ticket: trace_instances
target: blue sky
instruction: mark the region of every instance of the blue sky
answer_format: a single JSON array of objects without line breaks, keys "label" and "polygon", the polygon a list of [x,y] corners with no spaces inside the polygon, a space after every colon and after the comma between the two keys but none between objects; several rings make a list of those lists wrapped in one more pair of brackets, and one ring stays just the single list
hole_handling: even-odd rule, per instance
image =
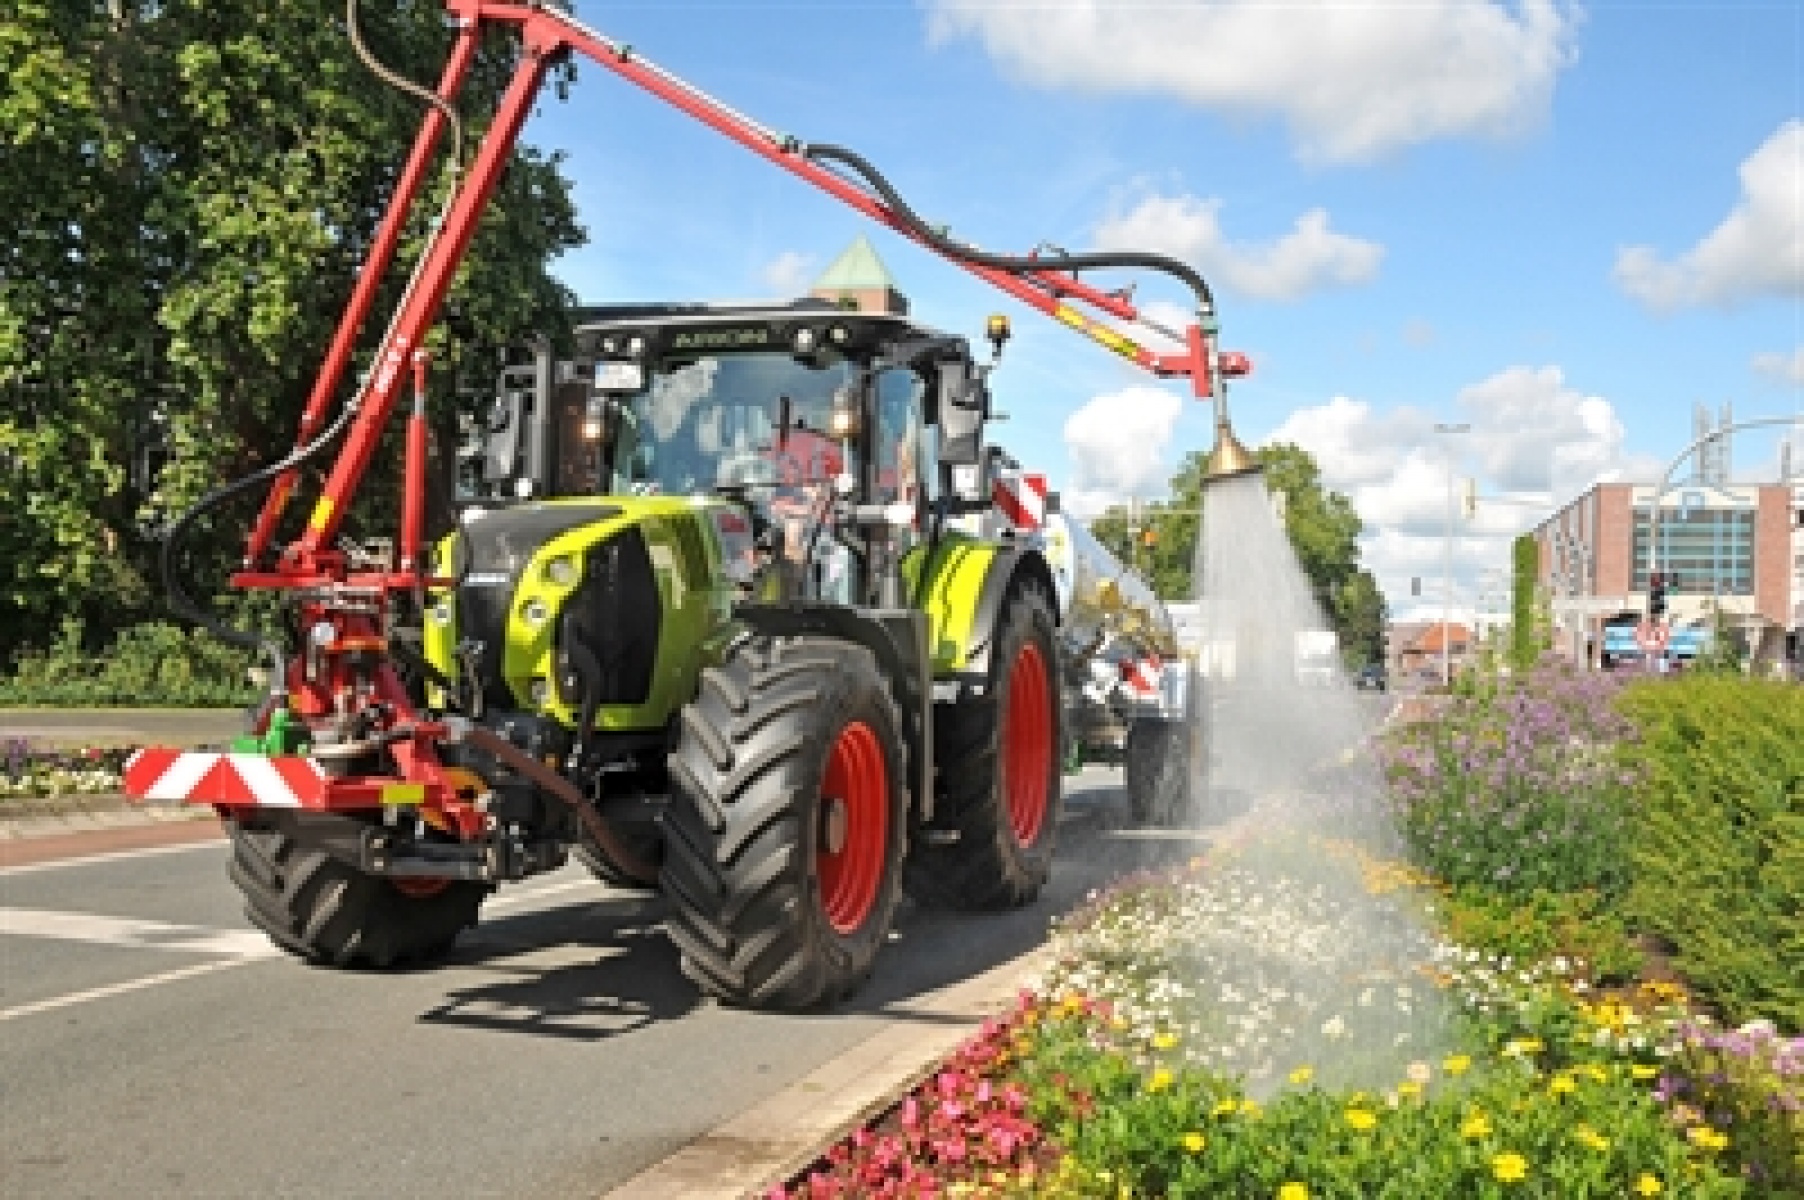
[{"label": "blue sky", "polygon": [[[1363,555],[1399,617],[1440,599],[1449,471],[1478,479],[1480,517],[1455,527],[1453,606],[1471,606],[1513,536],[1599,478],[1652,483],[1691,439],[1696,406],[1739,419],[1804,413],[1804,6],[1793,0],[1666,3],[1449,0],[1326,3],[1276,0],[841,0],[583,3],[578,18],[767,127],[856,150],[877,165],[925,218],[990,251],[1129,247],[1166,252],[1199,266],[1215,289],[1225,348],[1248,351],[1256,371],[1229,394],[1236,433],[1250,446],[1283,439],[1306,447],[1366,521]],[[987,313],[1007,312],[1016,331],[994,383],[1008,421],[995,433],[1022,461],[1042,466],[1079,514],[1136,496],[1158,497],[1186,453],[1212,445],[1211,412],[1179,381],[1158,381],[594,65],[584,64],[568,104],[545,99],[525,139],[561,151],[592,241],[554,268],[585,302],[797,295],[858,235],[868,236],[922,321],[979,338]],[[1736,477],[1776,481],[1783,428],[1735,436]],[[1159,276],[1141,276],[1137,300],[1180,325],[1189,297]]]}]

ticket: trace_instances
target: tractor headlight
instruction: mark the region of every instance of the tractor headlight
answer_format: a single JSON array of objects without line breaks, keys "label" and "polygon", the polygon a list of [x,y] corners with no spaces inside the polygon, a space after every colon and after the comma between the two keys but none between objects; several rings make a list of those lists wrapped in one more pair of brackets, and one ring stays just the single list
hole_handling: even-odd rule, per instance
[{"label": "tractor headlight", "polygon": [[818,336],[815,329],[809,326],[801,326],[794,330],[792,337],[792,348],[795,353],[804,354],[812,352],[816,347],[818,340]]},{"label": "tractor headlight", "polygon": [[561,587],[573,586],[581,576],[581,566],[577,559],[570,555],[560,555],[552,558],[545,564],[543,571],[544,579],[550,584]]}]

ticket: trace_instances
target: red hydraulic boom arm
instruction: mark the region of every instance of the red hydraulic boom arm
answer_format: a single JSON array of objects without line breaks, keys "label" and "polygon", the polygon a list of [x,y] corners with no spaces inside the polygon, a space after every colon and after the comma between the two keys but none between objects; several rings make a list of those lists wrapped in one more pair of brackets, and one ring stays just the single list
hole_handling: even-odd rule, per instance
[{"label": "red hydraulic boom arm", "polygon": [[[475,734],[417,712],[389,661],[395,597],[455,583],[431,574],[421,552],[426,461],[426,338],[548,71],[574,50],[767,159],[1160,377],[1190,377],[1197,398],[1214,400],[1225,423],[1225,379],[1248,372],[1246,357],[1216,350],[1213,300],[1201,275],[1174,259],[1132,252],[1005,256],[953,241],[918,218],[869,164],[845,149],[805,143],[757,124],[563,13],[541,4],[443,0],[457,33],[436,90],[413,87],[430,104],[304,409],[295,454],[245,483],[273,475],[275,480],[249,537],[235,586],[292,590],[296,594],[301,648],[282,666],[254,728],[262,754],[144,751],[127,767],[127,793],[147,799],[202,798],[223,808],[278,804],[325,810],[414,804],[428,821],[468,838],[483,829],[484,815],[459,790],[459,775],[441,763],[440,743]],[[483,35],[501,26],[518,30],[519,59],[480,147],[459,174],[378,350],[372,371],[327,428],[327,419],[362,325],[432,164]],[[400,538],[388,554],[340,545],[338,534],[385,427],[409,381],[414,396],[406,433]],[[1081,305],[1113,321],[1151,325],[1126,294],[1101,291],[1076,277],[1076,270],[1115,267],[1153,268],[1181,279],[1196,293],[1199,316],[1181,335],[1161,330],[1185,345],[1182,353],[1160,354],[1073,305]],[[297,480],[299,462],[342,431],[344,442],[299,538],[272,557],[272,537]],[[400,777],[344,774],[330,764],[354,762],[379,745],[391,753]],[[300,718],[313,750],[300,755],[291,716]],[[514,765],[528,773],[540,765],[527,757]]]},{"label": "red hydraulic boom arm", "polygon": [[[833,160],[869,170],[855,154],[829,147],[812,147],[754,122],[560,11],[536,4],[497,3],[492,0],[444,0],[458,34],[435,95],[444,103],[429,108],[374,244],[303,413],[300,441],[303,445],[321,426],[379,280],[385,273],[445,125],[443,114],[462,86],[484,28],[509,25],[519,28],[522,55],[482,145],[464,175],[377,357],[341,455],[299,540],[284,553],[282,569],[272,574],[257,572],[294,481],[292,470],[279,477],[250,536],[241,586],[294,586],[321,572],[337,575],[336,554],[329,549],[396,401],[409,363],[438,311],[548,69],[573,49],[880,223],[934,250],[1004,291],[1161,377],[1189,376],[1198,399],[1220,398],[1222,379],[1248,373],[1244,355],[1217,352],[1212,300],[1200,277],[1172,260],[1152,255],[1060,256],[1044,266],[963,246],[928,228],[884,186],[877,194],[821,164]],[[1144,320],[1128,297],[1100,290],[1051,264],[1086,265],[1153,266],[1181,275],[1198,293],[1200,319],[1183,333],[1184,353],[1160,354],[1067,303],[1068,298],[1124,323]],[[418,567],[403,545],[403,572]]]}]

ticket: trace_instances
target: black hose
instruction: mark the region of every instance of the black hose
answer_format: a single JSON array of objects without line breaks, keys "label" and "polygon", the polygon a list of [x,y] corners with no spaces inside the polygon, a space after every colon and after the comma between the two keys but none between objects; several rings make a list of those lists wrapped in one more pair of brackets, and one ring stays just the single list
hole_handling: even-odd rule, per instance
[{"label": "black hose", "polygon": [[1201,312],[1213,317],[1214,305],[1211,289],[1198,271],[1181,261],[1161,254],[1137,251],[1104,251],[1043,257],[993,254],[956,241],[929,226],[914,212],[875,167],[857,153],[841,147],[821,144],[806,146],[803,152],[806,159],[841,163],[851,168],[869,185],[912,234],[936,250],[956,260],[1017,274],[1049,270],[1072,272],[1087,269],[1135,267],[1159,271],[1183,281],[1195,293]]},{"label": "black hose", "polygon": [[215,489],[204,496],[170,526],[164,536],[160,566],[172,609],[227,643],[264,653],[272,660],[271,688],[281,686],[282,647],[267,637],[231,627],[205,613],[180,586],[175,569],[175,547],[187,530],[202,514],[255,485],[297,467],[318,452],[341,433],[356,411],[356,405],[347,405],[328,428],[307,446],[298,447],[280,460],[265,466],[238,480]]}]

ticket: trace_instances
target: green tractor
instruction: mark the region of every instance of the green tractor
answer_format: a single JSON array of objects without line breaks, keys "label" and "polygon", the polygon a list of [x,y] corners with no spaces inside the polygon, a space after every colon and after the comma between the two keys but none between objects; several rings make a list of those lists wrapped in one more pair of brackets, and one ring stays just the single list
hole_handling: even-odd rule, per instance
[{"label": "green tractor", "polygon": [[[870,972],[904,892],[923,904],[993,910],[1030,902],[1047,879],[1061,809],[1061,654],[1053,577],[1031,540],[977,537],[1000,452],[984,443],[988,379],[1008,330],[993,320],[989,363],[974,361],[967,341],[888,316],[805,301],[767,307],[637,306],[580,327],[571,360],[542,347],[504,371],[496,403],[465,444],[458,527],[438,544],[438,574],[456,582],[427,596],[418,678],[428,712],[452,712],[481,732],[447,747],[448,762],[486,813],[497,879],[557,865],[567,848],[607,884],[660,889],[686,974],[708,993],[738,1005],[790,1009],[826,1004],[851,992]],[[398,952],[440,950],[475,914],[489,879],[414,887],[408,903],[371,903],[326,946],[295,930],[336,930],[243,870],[252,916],[290,947],[314,957],[355,958],[357,944]],[[435,833],[424,820],[385,841],[386,860],[430,856]]]}]

